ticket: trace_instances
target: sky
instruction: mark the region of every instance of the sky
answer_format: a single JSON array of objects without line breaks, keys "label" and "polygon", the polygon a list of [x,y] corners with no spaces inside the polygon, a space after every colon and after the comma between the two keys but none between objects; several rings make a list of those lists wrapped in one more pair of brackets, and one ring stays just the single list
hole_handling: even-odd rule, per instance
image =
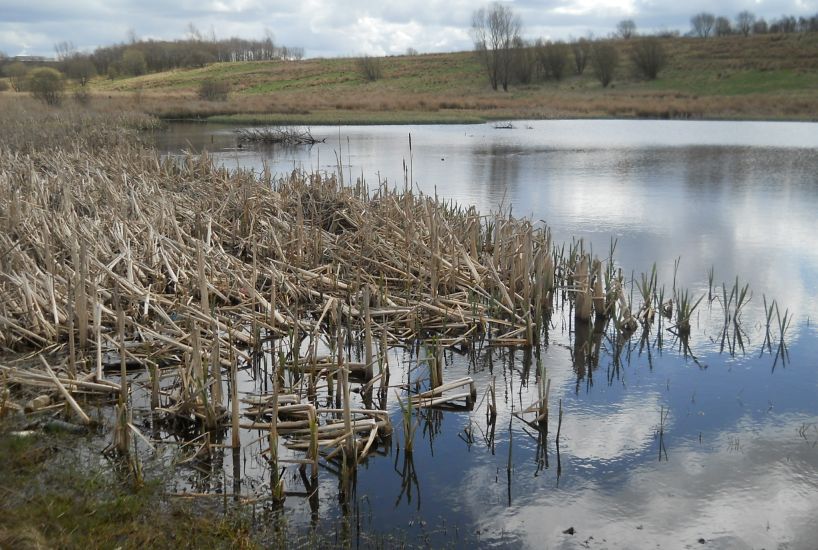
[{"label": "sky", "polygon": [[[379,55],[402,54],[410,47],[422,53],[464,50],[471,48],[469,30],[473,12],[488,3],[475,0],[210,0],[0,0],[0,51],[10,55],[35,55],[54,56],[54,43],[69,41],[82,51],[125,41],[131,33],[140,38],[167,39],[184,38],[192,24],[204,34],[224,38],[232,37],[261,38],[271,32],[277,44],[302,47],[308,57],[331,57],[362,54]],[[588,35],[607,36],[621,19],[633,19],[641,31],[677,30],[687,33],[691,15],[706,10],[733,19],[739,11],[748,10],[769,20],[784,15],[815,15],[818,11],[818,0],[727,0],[716,3],[711,0],[544,0],[504,0],[522,18],[524,38],[564,39]]]}]

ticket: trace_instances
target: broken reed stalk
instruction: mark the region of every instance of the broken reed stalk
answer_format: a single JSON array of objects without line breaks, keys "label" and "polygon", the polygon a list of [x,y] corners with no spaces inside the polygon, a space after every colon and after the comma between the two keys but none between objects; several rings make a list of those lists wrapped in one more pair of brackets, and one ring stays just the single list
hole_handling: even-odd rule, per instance
[{"label": "broken reed stalk", "polygon": [[42,355],[38,355],[38,358],[41,362],[59,391],[65,399],[68,404],[85,425],[90,425],[92,422],[90,418],[81,408],[73,397],[56,375]]},{"label": "broken reed stalk", "polygon": [[278,401],[279,397],[278,378],[275,374],[272,377],[271,419],[269,433],[270,462],[271,474],[271,486],[273,502],[277,504],[284,500],[284,480],[279,478],[279,466],[278,451],[279,441],[277,429],[279,417],[279,408]]},{"label": "broken reed stalk", "polygon": [[[230,399],[231,405],[231,445],[233,449],[240,449],[239,416],[238,381],[237,368],[238,370],[237,360],[233,356],[233,343],[231,337],[229,342],[230,358],[230,383],[231,395]],[[228,335],[233,332],[228,328]]]},{"label": "broken reed stalk", "polygon": [[575,274],[575,316],[577,320],[586,321],[590,321],[593,303],[591,294],[590,283],[589,261],[588,256],[583,254],[579,262],[578,268]]},{"label": "broken reed stalk", "polygon": [[364,330],[365,334],[364,341],[365,361],[366,377],[368,380],[372,378],[374,365],[373,365],[372,342],[372,334],[370,304],[370,290],[368,285],[365,285],[363,291],[364,325]]}]

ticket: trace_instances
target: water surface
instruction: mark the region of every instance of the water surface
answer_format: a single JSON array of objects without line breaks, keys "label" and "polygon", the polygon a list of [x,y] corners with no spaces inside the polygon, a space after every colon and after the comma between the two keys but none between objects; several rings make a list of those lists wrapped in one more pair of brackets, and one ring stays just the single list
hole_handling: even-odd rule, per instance
[{"label": "water surface", "polygon": [[[818,540],[818,336],[813,319],[818,303],[818,239],[815,234],[818,205],[818,125],[807,123],[611,121],[516,121],[513,129],[495,129],[493,125],[312,128],[326,142],[309,148],[237,146],[233,127],[176,123],[156,140],[165,153],[206,149],[227,166],[270,170],[283,176],[293,169],[334,172],[340,165],[347,183],[361,177],[372,186],[384,181],[401,188],[409,182],[423,191],[489,213],[502,208],[549,224],[557,243],[580,239],[604,258],[615,239],[617,264],[636,277],[656,262],[661,284],[689,288],[695,296],[708,293],[708,270],[713,266],[716,284],[749,283],[754,296],[742,314],[741,347],[724,332],[720,300],[702,300],[688,348],[665,328],[619,343],[609,330],[598,336],[600,359],[590,364],[575,357],[576,333],[570,319],[555,315],[539,355],[551,383],[551,427],[546,438],[512,415],[536,401],[536,355],[520,350],[492,350],[473,357],[447,353],[446,379],[471,374],[480,394],[495,378],[500,411],[493,429],[487,423],[484,404],[473,412],[423,412],[412,461],[399,449],[400,427],[390,448],[363,466],[349,507],[338,503],[336,478],[322,471],[318,512],[304,498],[288,497],[284,512],[297,525],[334,525],[339,518],[351,518],[352,533],[403,530],[413,542],[476,542],[498,546],[622,548],[647,547],[812,548]],[[785,336],[790,361],[762,348],[765,333],[762,294],[796,315]],[[247,494],[264,485],[265,469],[252,445],[243,449],[241,483]],[[395,380],[405,380],[415,358],[396,348],[391,352]],[[557,453],[554,423],[559,399],[565,410]],[[393,399],[387,405],[398,427],[400,413]],[[247,390],[261,383],[248,378]],[[235,472],[225,456],[226,472]]]}]

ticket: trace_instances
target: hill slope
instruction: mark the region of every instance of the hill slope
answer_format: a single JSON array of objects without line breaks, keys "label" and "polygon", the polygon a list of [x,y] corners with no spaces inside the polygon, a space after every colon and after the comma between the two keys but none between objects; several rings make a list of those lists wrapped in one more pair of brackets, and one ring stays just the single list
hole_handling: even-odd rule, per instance
[{"label": "hill slope", "polygon": [[[514,118],[587,117],[750,118],[813,119],[818,118],[818,33],[782,35],[738,36],[706,39],[676,38],[662,39],[670,61],[656,81],[646,81],[636,76],[628,55],[633,41],[615,41],[622,59],[612,86],[604,90],[596,80],[590,67],[581,76],[571,75],[558,82],[551,80],[513,86],[508,93],[491,91],[479,60],[470,52],[379,58],[383,76],[372,83],[365,79],[354,58],[212,64],[201,69],[179,70],[111,81],[99,79],[92,84],[97,95],[104,94],[115,101],[137,101],[147,110],[161,116],[227,116],[243,121],[320,123],[353,122],[448,122]],[[229,83],[233,92],[227,102],[200,101],[196,93],[202,81],[212,79]]]}]

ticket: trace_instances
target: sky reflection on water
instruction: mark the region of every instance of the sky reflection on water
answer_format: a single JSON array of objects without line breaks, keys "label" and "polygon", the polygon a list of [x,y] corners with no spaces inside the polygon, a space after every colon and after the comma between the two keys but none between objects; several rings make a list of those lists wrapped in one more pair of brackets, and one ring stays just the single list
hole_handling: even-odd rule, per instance
[{"label": "sky reflection on water", "polygon": [[[188,144],[195,150],[209,148],[224,165],[261,169],[265,163],[277,174],[296,169],[333,171],[339,153],[347,179],[363,175],[371,185],[381,179],[403,187],[403,162],[409,160],[408,135],[412,132],[412,177],[420,189],[487,212],[511,205],[514,213],[547,221],[557,242],[583,237],[597,255],[606,256],[611,238],[618,239],[615,259],[630,274],[649,270],[654,261],[669,295],[676,259],[682,257],[676,281],[697,296],[708,292],[707,270],[714,265],[716,285],[749,282],[754,296],[742,313],[743,349],[724,337],[721,302],[704,300],[696,313],[688,358],[674,335],[663,329],[661,343],[654,331],[640,353],[638,331],[621,351],[607,332],[599,341],[602,349],[597,365],[576,364],[573,326],[556,315],[541,359],[551,382],[549,432],[543,452],[536,432],[513,416],[538,398],[531,365],[527,368],[523,352],[496,351],[476,364],[454,353],[448,358],[445,379],[473,375],[480,394],[496,376],[499,410],[491,441],[484,411],[433,414],[420,426],[412,464],[417,482],[407,482],[405,454],[398,448],[399,428],[389,455],[369,460],[358,478],[355,509],[363,529],[399,529],[433,543],[452,542],[453,526],[483,545],[541,548],[632,548],[637,547],[810,548],[818,536],[818,333],[813,315],[818,303],[818,240],[815,236],[815,214],[818,210],[818,124],[747,122],[539,121],[515,123],[515,130],[497,130],[490,125],[429,127],[356,127],[338,128],[313,128],[327,143],[304,149],[256,148],[237,150],[231,128],[176,124],[158,140],[161,149],[173,153]],[[762,294],[797,314],[787,336],[790,358],[786,365],[761,349],[765,330]],[[331,522],[342,514],[332,480],[321,487],[321,521]],[[310,511],[303,501],[288,500],[287,509],[294,522],[306,522]],[[564,405],[558,472],[555,440],[557,401]],[[407,356],[393,349],[396,380],[406,379]],[[247,476],[263,478],[263,468],[245,465]],[[389,408],[397,426],[399,413],[393,398]]]}]

